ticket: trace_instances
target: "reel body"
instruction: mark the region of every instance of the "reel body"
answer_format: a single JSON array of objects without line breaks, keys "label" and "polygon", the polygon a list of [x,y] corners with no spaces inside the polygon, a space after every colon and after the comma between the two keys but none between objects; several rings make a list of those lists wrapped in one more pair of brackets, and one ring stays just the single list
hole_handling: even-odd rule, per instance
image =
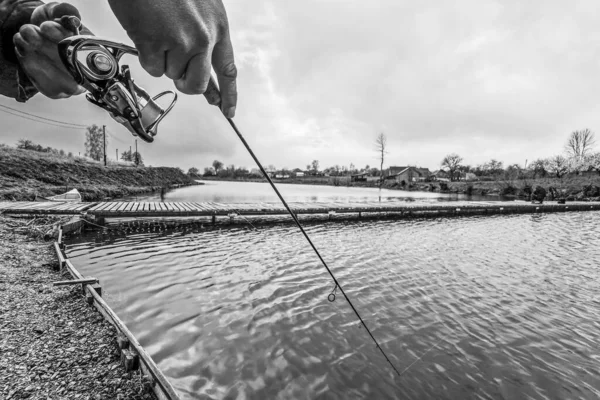
[{"label": "reel body", "polygon": [[[77,83],[85,88],[88,92],[86,96],[90,102],[108,111],[112,118],[126,127],[134,136],[138,136],[147,142],[152,142],[157,133],[158,123],[170,112],[177,100],[177,94],[172,91],[166,91],[152,97],[143,89],[134,83],[128,65],[119,66],[119,61],[123,55],[128,54],[138,56],[138,51],[133,47],[93,36],[77,35],[62,40],[57,47],[62,61]],[[168,107],[164,109],[156,103],[159,98],[169,94],[174,97]]]}]

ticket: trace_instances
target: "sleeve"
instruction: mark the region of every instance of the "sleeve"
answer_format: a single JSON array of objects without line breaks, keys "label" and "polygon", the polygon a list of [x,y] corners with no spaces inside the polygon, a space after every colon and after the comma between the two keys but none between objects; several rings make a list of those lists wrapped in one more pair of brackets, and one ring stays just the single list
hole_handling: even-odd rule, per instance
[{"label": "sleeve", "polygon": [[22,0],[0,0],[0,94],[15,99],[19,102],[25,102],[32,97],[38,92],[19,64],[14,51],[13,36],[18,32],[20,27],[29,22],[34,9],[44,3],[42,1]]}]

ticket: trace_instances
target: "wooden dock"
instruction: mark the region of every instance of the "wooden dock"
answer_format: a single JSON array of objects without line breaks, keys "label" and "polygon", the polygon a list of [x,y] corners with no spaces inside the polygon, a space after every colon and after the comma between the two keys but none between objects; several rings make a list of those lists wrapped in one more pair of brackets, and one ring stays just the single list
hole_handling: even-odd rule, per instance
[{"label": "wooden dock", "polygon": [[[232,215],[251,216],[285,215],[288,211],[279,203],[244,203],[226,204],[211,202],[116,202],[63,203],[59,202],[0,202],[0,213],[6,214],[35,215],[85,215],[100,218],[177,217],[213,217],[234,216]],[[396,214],[409,216],[414,215],[460,215],[483,214],[538,213],[600,210],[600,202],[569,202],[565,204],[558,204],[554,202],[547,202],[543,204],[532,204],[524,201],[504,202],[471,202],[465,201],[419,202],[389,201],[387,202],[356,202],[352,203],[334,202],[289,202],[290,206],[296,215],[308,215],[357,214],[360,218],[361,214]]]}]

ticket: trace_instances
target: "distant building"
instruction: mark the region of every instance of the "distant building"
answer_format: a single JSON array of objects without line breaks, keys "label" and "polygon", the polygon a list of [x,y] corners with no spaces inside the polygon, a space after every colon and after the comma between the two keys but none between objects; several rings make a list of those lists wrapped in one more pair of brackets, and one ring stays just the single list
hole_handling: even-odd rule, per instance
[{"label": "distant building", "polygon": [[402,170],[395,175],[395,179],[397,183],[402,184],[408,184],[416,182],[421,180],[422,174],[417,167],[407,167]]},{"label": "distant building", "polygon": [[351,182],[366,182],[368,173],[366,172],[361,172],[363,173],[353,174],[351,176]]},{"label": "distant building", "polygon": [[304,177],[305,175],[305,173],[303,172],[296,172],[295,175],[297,177]]}]

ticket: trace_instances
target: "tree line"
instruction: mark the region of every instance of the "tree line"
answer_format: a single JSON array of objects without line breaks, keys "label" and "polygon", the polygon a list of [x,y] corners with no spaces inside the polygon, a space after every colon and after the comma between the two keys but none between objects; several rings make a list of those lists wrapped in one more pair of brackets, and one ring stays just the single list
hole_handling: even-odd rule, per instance
[{"label": "tree line", "polygon": [[562,153],[546,158],[536,159],[523,167],[518,164],[512,164],[505,167],[502,162],[494,159],[474,167],[463,164],[463,158],[455,153],[446,155],[439,166],[448,173],[450,180],[457,180],[467,173],[471,173],[478,177],[488,177],[497,178],[501,176],[511,179],[517,179],[521,177],[535,178],[552,177],[560,178],[569,173],[594,172],[600,173],[600,152],[594,152],[593,148],[596,143],[595,134],[588,129],[573,131],[569,136]]}]

